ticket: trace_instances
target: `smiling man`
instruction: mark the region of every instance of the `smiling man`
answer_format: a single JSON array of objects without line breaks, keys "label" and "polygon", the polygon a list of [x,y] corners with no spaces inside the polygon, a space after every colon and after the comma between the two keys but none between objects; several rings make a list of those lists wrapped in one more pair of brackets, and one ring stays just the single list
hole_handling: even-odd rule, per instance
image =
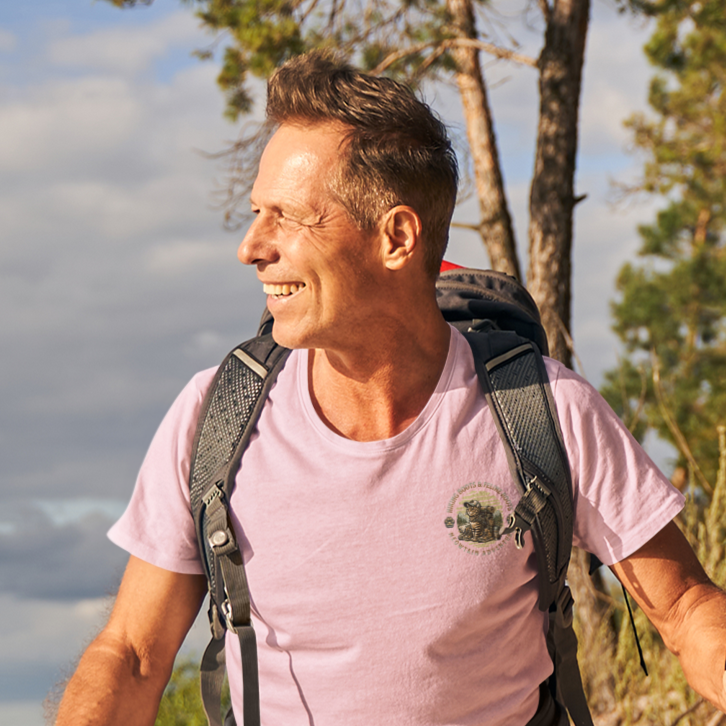
[{"label": "smiling man", "polygon": [[[547,615],[539,610],[536,555],[529,537],[520,550],[510,536],[500,536],[495,515],[510,512],[520,496],[476,374],[471,349],[463,336],[445,322],[436,303],[435,284],[456,196],[457,168],[445,128],[408,89],[387,79],[369,77],[318,53],[291,60],[272,77],[268,90],[268,118],[278,127],[263,155],[250,199],[255,219],[239,248],[240,261],[255,266],[274,321],[275,342],[293,350],[270,393],[243,457],[230,500],[232,525],[242,548],[258,645],[261,721],[264,726],[433,726],[565,726],[567,717],[541,686],[553,671],[545,641]],[[545,361],[569,457],[574,491],[574,541],[614,568],[679,657],[692,685],[721,708],[725,708],[726,610],[724,596],[708,580],[672,520],[684,503],[593,389],[555,361]],[[132,555],[109,623],[84,656],[62,703],[57,726],[152,724],[177,651],[207,591],[190,508],[188,477],[196,422],[214,370],[195,375],[164,418],[145,459],[130,506],[109,536]],[[228,660],[233,707],[242,724],[240,652],[230,646]],[[446,513],[454,500],[469,512],[469,525],[456,540]]]},{"label": "smiling man", "polygon": [[[274,318],[274,341],[288,348],[310,350],[311,393],[318,413],[334,431],[352,440],[367,441],[389,438],[406,428],[417,416],[437,385],[449,348],[450,329],[441,316],[433,292],[434,276],[426,271],[426,256],[421,254],[422,222],[412,207],[391,200],[370,215],[376,219],[368,229],[355,222],[332,190],[343,185],[339,156],[349,142],[346,128],[338,122],[308,123],[294,117],[281,125],[262,155],[259,173],[251,194],[252,210],[257,215],[238,252],[241,262],[255,265],[268,297],[268,308]],[[455,168],[452,164],[442,212],[448,216],[455,198]]]}]

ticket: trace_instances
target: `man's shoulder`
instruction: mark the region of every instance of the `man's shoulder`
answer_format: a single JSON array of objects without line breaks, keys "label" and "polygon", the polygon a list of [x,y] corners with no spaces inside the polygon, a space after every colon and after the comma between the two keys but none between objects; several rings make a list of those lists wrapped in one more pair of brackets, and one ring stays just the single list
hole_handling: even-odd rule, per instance
[{"label": "man's shoulder", "polygon": [[544,356],[543,359],[553,393],[556,399],[573,399],[576,403],[583,398],[588,399],[592,397],[604,401],[595,387],[584,377],[557,360]]},{"label": "man's shoulder", "polygon": [[560,362],[549,358],[544,358],[545,364],[560,422],[565,430],[569,429],[581,436],[600,429],[619,430],[624,429],[622,422],[597,389],[581,375],[570,369]]},{"label": "man's shoulder", "polygon": [[192,376],[178,394],[168,410],[160,426],[160,430],[187,429],[194,426],[201,409],[202,404],[211,386],[218,367],[212,367],[198,372]]},{"label": "man's shoulder", "polygon": [[185,391],[188,395],[195,395],[204,397],[210,388],[213,380],[220,366],[213,366],[202,370],[193,375],[182,391],[182,395]]}]

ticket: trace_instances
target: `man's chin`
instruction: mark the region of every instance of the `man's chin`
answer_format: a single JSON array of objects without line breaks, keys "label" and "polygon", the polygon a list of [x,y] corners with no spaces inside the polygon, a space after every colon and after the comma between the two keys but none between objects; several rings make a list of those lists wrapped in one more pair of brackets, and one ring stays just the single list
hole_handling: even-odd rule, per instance
[{"label": "man's chin", "polygon": [[310,345],[307,339],[300,330],[295,330],[293,326],[289,326],[281,323],[275,320],[271,332],[273,340],[280,346],[290,349],[307,349],[315,346]]}]

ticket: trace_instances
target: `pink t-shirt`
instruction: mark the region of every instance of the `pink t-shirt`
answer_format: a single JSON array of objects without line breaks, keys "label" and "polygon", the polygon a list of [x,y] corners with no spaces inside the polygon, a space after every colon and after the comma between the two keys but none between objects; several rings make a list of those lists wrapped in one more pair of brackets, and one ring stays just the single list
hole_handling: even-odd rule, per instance
[{"label": "pink t-shirt", "polygon": [[[357,442],[342,438],[326,427],[314,410],[307,387],[308,353],[294,350],[273,389],[245,454],[231,499],[234,527],[243,549],[258,644],[262,725],[267,726],[366,726],[391,723],[400,726],[467,725],[522,726],[536,711],[539,685],[552,671],[545,644],[546,617],[537,607],[536,563],[530,534],[519,551],[510,535],[498,538],[498,528],[521,496],[509,472],[504,450],[477,381],[471,351],[465,339],[453,329],[449,355],[437,389],[415,422],[399,435],[383,441]],[[573,475],[575,516],[574,543],[610,564],[630,555],[669,522],[683,506],[683,497],[669,484],[593,388],[558,362],[546,360]],[[188,494],[189,453],[201,402],[215,372],[211,369],[195,376],[174,403],[153,439],[128,509],[108,536],[133,555],[163,568],[182,573],[202,573]],[[228,636],[227,655],[234,708],[241,714],[241,684],[238,647],[234,636]]]}]

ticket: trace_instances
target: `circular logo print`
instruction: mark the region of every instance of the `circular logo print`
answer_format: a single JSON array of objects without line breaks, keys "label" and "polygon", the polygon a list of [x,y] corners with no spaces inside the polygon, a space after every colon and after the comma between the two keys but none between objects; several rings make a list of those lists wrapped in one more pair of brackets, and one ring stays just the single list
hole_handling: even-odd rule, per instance
[{"label": "circular logo print", "polygon": [[500,531],[513,507],[508,497],[499,488],[487,483],[476,482],[467,484],[459,488],[449,501],[444,522],[449,536],[458,547],[474,554],[485,555],[501,547],[509,539],[509,535],[501,536]]}]

